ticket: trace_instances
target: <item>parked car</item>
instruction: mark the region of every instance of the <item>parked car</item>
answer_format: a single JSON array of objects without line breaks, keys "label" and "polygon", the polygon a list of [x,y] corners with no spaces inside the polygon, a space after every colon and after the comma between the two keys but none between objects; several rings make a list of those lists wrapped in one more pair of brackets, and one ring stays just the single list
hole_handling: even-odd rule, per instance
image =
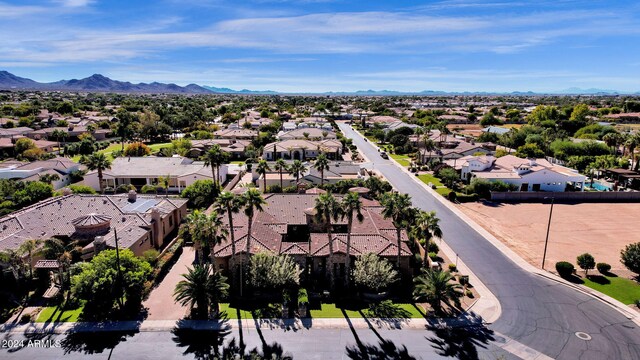
[{"label": "parked car", "polygon": [[380,155],[383,159],[389,159],[389,157],[387,153],[385,152],[381,152]]}]

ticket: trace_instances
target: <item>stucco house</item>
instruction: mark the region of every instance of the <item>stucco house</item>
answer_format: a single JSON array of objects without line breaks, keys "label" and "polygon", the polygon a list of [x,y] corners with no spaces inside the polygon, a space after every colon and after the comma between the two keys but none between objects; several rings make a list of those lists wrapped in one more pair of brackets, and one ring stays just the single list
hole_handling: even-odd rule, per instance
[{"label": "stucco house", "polygon": [[[126,184],[134,185],[139,190],[145,185],[156,185],[161,177],[170,177],[168,192],[180,192],[186,187],[198,180],[213,180],[212,168],[205,166],[203,161],[195,161],[191,159],[179,156],[169,157],[158,157],[148,156],[146,157],[118,157],[111,163],[111,168],[103,171],[103,179],[105,188],[116,188],[121,185]],[[85,177],[84,183],[96,190],[100,189],[97,171],[91,171]],[[220,167],[219,179],[222,184],[226,181],[229,166],[225,164]]]}]

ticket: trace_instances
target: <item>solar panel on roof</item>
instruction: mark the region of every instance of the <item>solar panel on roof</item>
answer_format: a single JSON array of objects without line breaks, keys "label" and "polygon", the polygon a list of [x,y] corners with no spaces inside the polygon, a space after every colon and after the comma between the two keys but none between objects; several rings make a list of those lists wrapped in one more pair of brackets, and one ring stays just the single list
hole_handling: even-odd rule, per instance
[{"label": "solar panel on roof", "polygon": [[136,202],[128,204],[123,209],[123,211],[128,212],[146,212],[158,203],[159,202],[155,199],[138,199]]}]

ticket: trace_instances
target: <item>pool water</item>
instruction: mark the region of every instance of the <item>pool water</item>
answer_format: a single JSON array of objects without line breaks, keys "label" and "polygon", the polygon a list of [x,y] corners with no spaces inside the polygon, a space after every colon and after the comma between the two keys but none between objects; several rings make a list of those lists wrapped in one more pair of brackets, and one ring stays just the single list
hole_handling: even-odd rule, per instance
[{"label": "pool water", "polygon": [[601,184],[597,182],[592,183],[594,184],[589,183],[585,183],[585,188],[590,188],[594,189],[598,191],[611,191],[613,190],[609,187]]}]

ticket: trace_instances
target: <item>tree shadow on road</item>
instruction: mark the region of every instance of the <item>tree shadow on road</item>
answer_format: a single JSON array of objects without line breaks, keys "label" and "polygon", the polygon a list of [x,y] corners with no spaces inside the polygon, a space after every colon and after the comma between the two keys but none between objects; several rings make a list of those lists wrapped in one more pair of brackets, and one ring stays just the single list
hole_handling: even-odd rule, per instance
[{"label": "tree shadow on road", "polygon": [[[191,354],[197,359],[212,359],[217,358],[220,354],[220,349],[224,344],[225,337],[229,334],[229,330],[219,330],[226,328],[223,326],[218,326],[221,324],[216,324],[207,328],[197,328],[191,325],[196,323],[183,320],[179,320],[172,332],[173,336],[172,340],[180,347],[184,347],[183,355],[187,355]],[[204,321],[197,323],[207,324]]]},{"label": "tree shadow on road", "polygon": [[356,342],[356,345],[351,345],[346,347],[347,356],[351,359],[358,360],[383,359],[390,360],[415,360],[416,358],[408,353],[406,346],[398,346],[388,339],[384,339],[376,329],[367,321],[370,330],[379,338],[379,344],[366,344],[362,342],[350,319],[343,308],[342,312],[347,322]]},{"label": "tree shadow on road", "polygon": [[434,332],[435,336],[426,338],[439,355],[449,357],[460,359],[478,359],[478,347],[485,349],[490,341],[494,341],[493,331],[487,328],[483,325],[475,325],[466,327],[440,327],[428,329]]},{"label": "tree shadow on road", "polygon": [[111,351],[120,343],[128,338],[133,336],[139,332],[138,328],[127,330],[106,330],[92,331],[72,330],[68,331],[65,337],[60,343],[66,355],[73,352],[81,352],[85,354],[94,354],[101,353],[108,349]]}]

